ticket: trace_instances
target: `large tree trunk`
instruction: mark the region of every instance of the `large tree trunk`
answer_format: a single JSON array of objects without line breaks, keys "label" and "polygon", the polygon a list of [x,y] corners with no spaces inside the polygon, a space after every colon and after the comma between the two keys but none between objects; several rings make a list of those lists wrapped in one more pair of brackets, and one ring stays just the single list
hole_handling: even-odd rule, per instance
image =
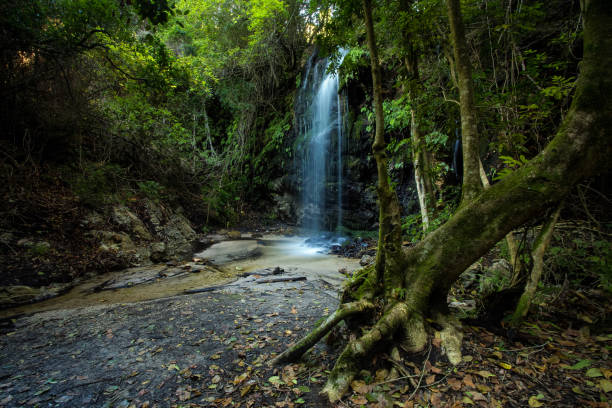
[{"label": "large tree trunk", "polygon": [[375,37],[372,14],[371,0],[363,0],[368,48],[370,53],[371,69],[373,84],[373,93],[375,117],[375,138],[372,148],[377,166],[378,182],[377,189],[379,201],[379,236],[377,256],[375,265],[376,277],[376,285],[383,290],[387,287],[393,287],[396,282],[387,282],[387,277],[385,273],[387,263],[394,263],[396,260],[395,256],[400,252],[401,244],[401,225],[399,201],[395,192],[389,182],[387,167],[386,144],[384,138],[384,117],[382,91],[382,77]]},{"label": "large tree trunk", "polygon": [[[378,273],[371,267],[356,274],[343,297],[343,303],[349,303],[356,299],[369,301],[379,308],[374,312],[367,306],[368,316],[374,315],[374,323],[365,334],[348,344],[338,359],[323,392],[333,401],[339,399],[348,389],[350,383],[373,348],[382,341],[391,341],[396,333],[402,334],[405,344],[412,350],[423,349],[427,340],[426,318],[432,318],[442,325],[441,339],[452,363],[460,361],[460,337],[456,325],[448,318],[446,300],[449,287],[467,267],[484,254],[510,231],[538,216],[561,200],[578,180],[604,169],[612,152],[612,102],[609,97],[612,93],[612,3],[607,0],[584,0],[583,5],[584,25],[584,56],[572,106],[557,134],[544,151],[510,175],[464,204],[448,222],[428,235],[415,247],[398,251],[386,251],[384,268],[385,284],[393,284],[393,288],[386,286],[384,293],[372,289],[375,285]],[[369,0],[364,0],[364,10],[367,15],[370,4]],[[333,324],[326,324],[327,331]]]},{"label": "large tree trunk", "polygon": [[480,180],[479,145],[476,108],[474,102],[474,95],[471,64],[469,60],[469,54],[461,12],[459,0],[447,0],[447,8],[451,31],[454,55],[454,60],[458,77],[458,85],[460,97],[460,104],[462,139],[463,165],[463,176],[461,202],[463,204],[475,198],[482,191],[482,185]]}]

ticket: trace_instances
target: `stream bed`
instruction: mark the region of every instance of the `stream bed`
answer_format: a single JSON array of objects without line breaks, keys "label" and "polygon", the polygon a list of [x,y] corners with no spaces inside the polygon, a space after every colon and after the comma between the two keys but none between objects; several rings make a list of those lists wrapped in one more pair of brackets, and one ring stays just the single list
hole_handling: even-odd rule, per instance
[{"label": "stream bed", "polygon": [[[256,290],[269,290],[270,285],[280,288],[293,286],[289,279],[320,280],[332,287],[339,287],[345,276],[338,270],[350,273],[359,267],[359,260],[339,257],[335,255],[328,255],[326,248],[309,245],[305,237],[274,235],[266,235],[259,238],[222,241],[214,244],[205,250],[194,254],[194,261],[178,265],[160,264],[132,268],[100,275],[79,284],[63,295],[40,302],[0,311],[0,318],[53,310],[81,308],[106,304],[123,304],[168,297],[208,287],[220,287],[235,292],[243,289]],[[262,285],[256,283],[254,277],[272,274],[275,269],[288,283],[279,282]]]}]

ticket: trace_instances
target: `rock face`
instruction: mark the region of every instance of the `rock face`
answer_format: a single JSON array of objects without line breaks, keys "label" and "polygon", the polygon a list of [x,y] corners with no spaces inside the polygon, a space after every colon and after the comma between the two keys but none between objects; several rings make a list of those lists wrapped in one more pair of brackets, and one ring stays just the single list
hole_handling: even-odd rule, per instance
[{"label": "rock face", "polygon": [[[126,265],[133,266],[165,261],[173,259],[182,259],[191,255],[197,235],[186,218],[178,212],[170,210],[162,205],[147,199],[140,202],[137,211],[122,205],[113,207],[110,213],[111,226],[113,230],[100,230],[102,217],[94,213],[85,218],[82,225],[93,228],[87,235],[98,241],[100,251],[111,252],[125,260]],[[103,225],[108,228],[109,224]]]},{"label": "rock face", "polygon": [[59,284],[59,283],[41,287],[33,287],[22,285],[4,286],[0,288],[0,308],[10,307],[33,302],[44,300],[58,295],[65,291],[69,286],[69,284]]}]

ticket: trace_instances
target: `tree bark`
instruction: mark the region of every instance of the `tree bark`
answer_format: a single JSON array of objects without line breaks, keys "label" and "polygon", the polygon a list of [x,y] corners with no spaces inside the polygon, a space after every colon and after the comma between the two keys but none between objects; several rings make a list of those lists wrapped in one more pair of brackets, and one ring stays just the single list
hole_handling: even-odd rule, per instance
[{"label": "tree bark", "polygon": [[[432,171],[432,163],[433,159],[431,153],[427,149],[424,135],[423,135],[418,123],[416,106],[420,92],[418,83],[419,79],[418,62],[418,58],[411,46],[405,59],[405,64],[409,77],[409,84],[408,88],[411,118],[411,136],[413,156],[413,164],[415,175],[415,180],[422,219],[422,226],[424,231],[427,232],[429,228],[430,215],[433,215],[433,202],[435,198],[435,193],[431,177]],[[410,41],[407,37],[405,41]]]},{"label": "tree bark", "polygon": [[458,77],[458,85],[460,97],[461,128],[462,132],[463,167],[463,177],[461,201],[462,205],[474,199],[482,190],[482,185],[480,181],[479,150],[479,142],[477,124],[477,113],[474,101],[474,95],[472,75],[472,71],[461,13],[460,0],[447,0],[447,10],[450,24],[456,70]]},{"label": "tree bark", "polygon": [[366,33],[368,48],[370,55],[375,117],[375,138],[372,148],[377,166],[378,184],[377,189],[379,201],[379,236],[377,256],[375,265],[377,285],[386,290],[390,287],[394,287],[394,282],[387,282],[387,275],[385,271],[387,262],[393,263],[400,251],[401,245],[401,230],[400,209],[397,196],[390,184],[387,169],[386,144],[384,138],[384,117],[382,91],[382,77],[375,37],[373,21],[371,0],[363,0],[363,9],[365,17]]},{"label": "tree bark", "polygon": [[526,284],[522,295],[511,318],[511,324],[514,326],[519,326],[524,318],[527,314],[531,305],[544,268],[544,256],[549,244],[562,207],[560,204],[553,214],[543,226],[537,237],[532,252],[533,265],[531,273]]},{"label": "tree bark", "polygon": [[[404,63],[408,76],[408,98],[410,106],[411,123],[410,127],[413,157],[413,165],[418,198],[422,221],[422,227],[424,232],[428,232],[430,219],[433,214],[433,203],[435,199],[435,192],[432,180],[432,166],[433,158],[431,152],[427,151],[425,138],[419,126],[417,105],[421,90],[419,86],[419,80],[418,55],[413,45],[410,36],[406,29],[403,33],[404,53]],[[406,0],[400,2],[401,11],[405,13],[410,12],[410,3]]]},{"label": "tree bark", "polygon": [[[510,175],[464,204],[444,225],[429,234],[415,247],[385,254],[384,275],[393,277],[394,290],[387,289],[374,303],[381,306],[374,315],[378,319],[367,333],[349,343],[337,361],[324,389],[331,401],[336,401],[347,391],[350,383],[373,348],[382,341],[394,341],[396,332],[415,350],[422,349],[427,335],[424,328],[427,316],[443,325],[441,339],[450,361],[454,363],[460,359],[460,334],[456,325],[449,320],[446,299],[450,286],[466,268],[483,255],[509,232],[558,204],[580,179],[610,168],[609,157],[612,153],[612,100],[609,96],[612,92],[612,3],[607,0],[586,0],[582,2],[584,21],[584,58],[571,107],[555,137],[541,153]],[[342,302],[348,302],[370,293],[368,289],[379,272],[370,267],[358,273],[345,292]],[[364,11],[372,13],[369,0],[363,0]]]}]

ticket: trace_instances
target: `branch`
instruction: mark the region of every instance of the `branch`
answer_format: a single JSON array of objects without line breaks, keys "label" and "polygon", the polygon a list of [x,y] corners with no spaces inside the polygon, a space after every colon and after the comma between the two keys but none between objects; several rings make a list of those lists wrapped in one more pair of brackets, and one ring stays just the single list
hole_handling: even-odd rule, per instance
[{"label": "branch", "polygon": [[341,304],[336,311],[325,320],[325,322],[316,328],[299,342],[269,362],[269,365],[276,365],[285,362],[294,361],[303,355],[309,349],[313,346],[333,328],[341,321],[350,316],[363,313],[374,308],[374,304],[363,300],[356,302]]}]

